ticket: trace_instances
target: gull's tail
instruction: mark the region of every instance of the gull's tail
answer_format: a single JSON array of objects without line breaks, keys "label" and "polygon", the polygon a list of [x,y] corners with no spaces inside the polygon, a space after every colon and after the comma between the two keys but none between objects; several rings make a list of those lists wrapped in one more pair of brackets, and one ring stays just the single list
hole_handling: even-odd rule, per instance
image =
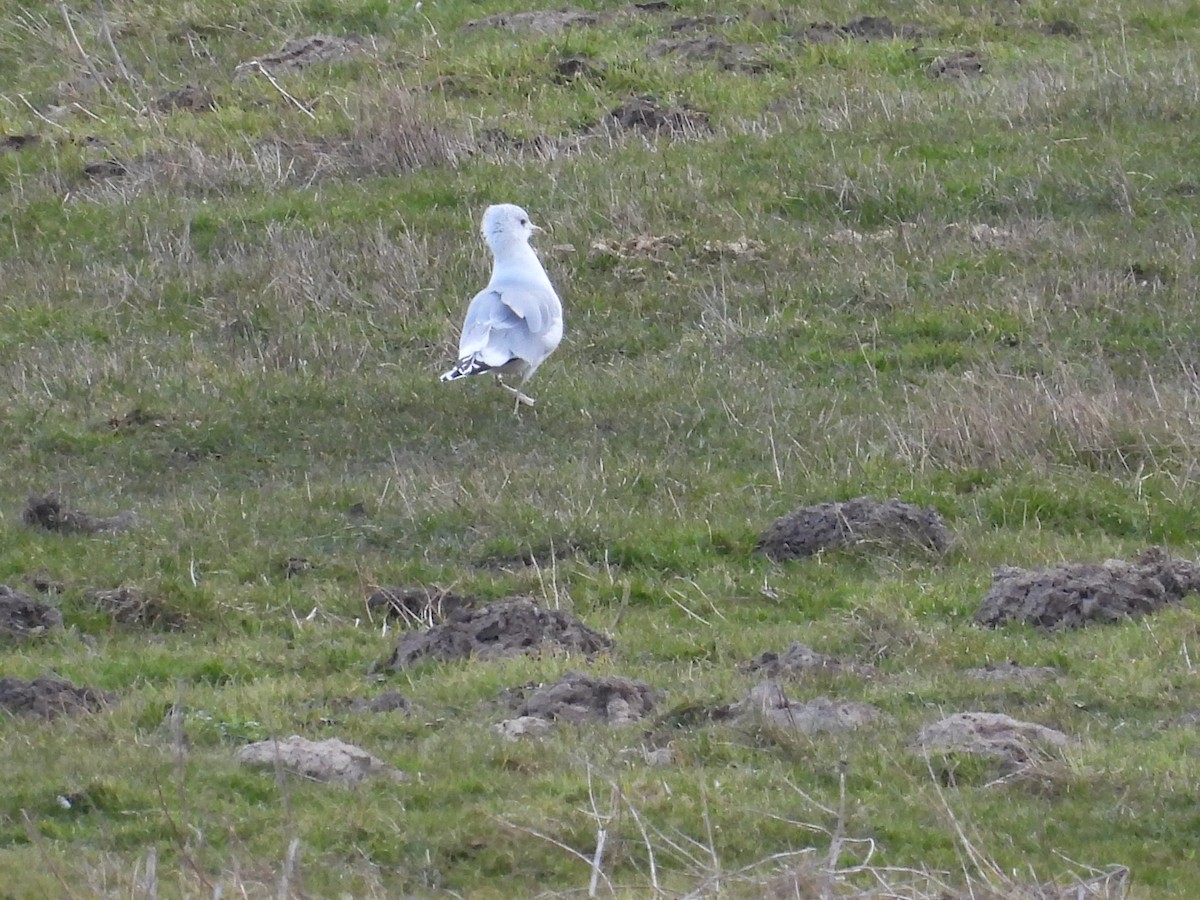
[{"label": "gull's tail", "polygon": [[491,370],[493,367],[484,363],[476,357],[472,356],[460,360],[448,371],[441,375],[440,380],[444,382],[451,381]]}]

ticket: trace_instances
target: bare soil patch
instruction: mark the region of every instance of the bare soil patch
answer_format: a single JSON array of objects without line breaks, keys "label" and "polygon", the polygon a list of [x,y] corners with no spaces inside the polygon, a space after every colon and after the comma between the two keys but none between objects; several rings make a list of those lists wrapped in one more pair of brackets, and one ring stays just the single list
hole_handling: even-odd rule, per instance
[{"label": "bare soil patch", "polygon": [[289,772],[318,781],[355,785],[375,776],[383,776],[398,782],[407,780],[408,776],[400,770],[358,747],[336,738],[313,741],[294,735],[282,740],[273,739],[249,744],[239,749],[234,756],[238,761],[251,766],[273,768],[277,766]]},{"label": "bare soil patch", "polygon": [[922,729],[915,742],[919,749],[934,752],[955,752],[995,759],[1009,766],[1020,767],[1046,755],[1047,748],[1062,748],[1071,744],[1071,739],[1061,731],[1037,724],[1018,720],[1004,714],[985,712],[959,712],[933,723]]},{"label": "bare soil patch", "polygon": [[471,657],[494,658],[545,649],[577,652],[589,655],[612,648],[613,641],[564,611],[546,609],[526,600],[511,600],[490,604],[479,609],[461,610],[442,623],[401,637],[390,657],[381,664],[381,668],[399,671],[426,660],[449,661]]},{"label": "bare soil patch", "polygon": [[50,719],[65,715],[98,711],[116,702],[116,695],[89,687],[80,687],[58,676],[45,675],[28,681],[13,677],[0,678],[0,708],[14,715],[30,715]]},{"label": "bare soil patch", "polygon": [[6,585],[0,584],[0,637],[21,638],[39,635],[63,625],[63,617],[60,611]]},{"label": "bare soil patch", "polygon": [[740,667],[742,671],[769,679],[786,678],[799,678],[809,674],[820,672],[848,672],[856,674],[869,674],[873,667],[851,662],[846,662],[817,652],[802,643],[795,642],[782,654],[771,651],[767,651]]},{"label": "bare soil patch", "polygon": [[372,616],[382,616],[390,620],[398,620],[407,625],[421,625],[428,627],[442,622],[454,615],[481,605],[477,599],[456,594],[452,591],[421,586],[411,587],[382,587],[372,593],[367,600],[368,610]]},{"label": "bare soil patch", "polygon": [[775,561],[802,558],[821,551],[856,545],[873,544],[884,552],[912,547],[944,553],[952,545],[953,537],[939,513],[932,507],[919,507],[896,498],[880,501],[865,496],[848,501],[823,503],[801,509],[775,520],[759,538],[756,548]]},{"label": "bare soil patch", "polygon": [[318,64],[328,64],[341,62],[373,53],[379,45],[373,40],[358,35],[334,36],[320,34],[290,39],[278,51],[238,64],[234,72],[235,78],[243,77],[250,72],[262,70],[274,73],[299,70]]},{"label": "bare soil patch", "polygon": [[1191,594],[1200,592],[1200,566],[1190,561],[1170,557],[1162,548],[1149,548],[1132,561],[1110,560],[1100,563],[1067,563],[1044,569],[1028,570],[1005,566],[995,572],[992,586],[984,598],[975,618],[980,624],[995,627],[1011,622],[1021,622],[1044,628],[1073,628],[1100,622],[1116,622],[1152,613]]},{"label": "bare soil patch", "polygon": [[770,679],[757,684],[736,708],[736,716],[739,721],[765,721],[781,729],[798,731],[803,734],[836,733],[851,731],[874,722],[883,716],[879,709],[869,704],[852,701],[844,701],[822,696],[806,701],[791,700],[778,680]]},{"label": "bare soil patch", "polygon": [[651,60],[670,56],[686,62],[712,62],[721,70],[741,72],[747,74],[760,74],[770,69],[770,62],[760,57],[753,45],[731,42],[713,35],[704,35],[693,38],[664,39],[653,44],[646,53]]},{"label": "bare soil patch", "polygon": [[98,517],[86,512],[67,507],[56,493],[30,496],[23,513],[23,521],[28,525],[66,534],[83,533],[119,533],[137,524],[137,515],[132,511],[124,511],[110,517]]}]

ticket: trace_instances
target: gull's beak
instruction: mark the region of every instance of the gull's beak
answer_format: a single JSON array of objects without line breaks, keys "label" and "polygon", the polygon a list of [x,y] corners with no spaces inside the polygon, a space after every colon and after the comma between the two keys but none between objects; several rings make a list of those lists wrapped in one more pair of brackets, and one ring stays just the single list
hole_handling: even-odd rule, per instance
[{"label": "gull's beak", "polygon": [[530,227],[533,233],[542,233],[546,230],[540,226],[530,222]]}]

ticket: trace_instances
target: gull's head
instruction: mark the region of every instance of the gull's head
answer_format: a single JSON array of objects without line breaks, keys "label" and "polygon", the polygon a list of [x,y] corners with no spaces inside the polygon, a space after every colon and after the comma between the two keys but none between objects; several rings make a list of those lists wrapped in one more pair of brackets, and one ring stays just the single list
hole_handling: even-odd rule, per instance
[{"label": "gull's head", "polygon": [[502,246],[527,243],[534,233],[543,230],[532,222],[527,212],[522,208],[513,204],[490,205],[484,213],[481,225],[481,233],[493,251]]}]

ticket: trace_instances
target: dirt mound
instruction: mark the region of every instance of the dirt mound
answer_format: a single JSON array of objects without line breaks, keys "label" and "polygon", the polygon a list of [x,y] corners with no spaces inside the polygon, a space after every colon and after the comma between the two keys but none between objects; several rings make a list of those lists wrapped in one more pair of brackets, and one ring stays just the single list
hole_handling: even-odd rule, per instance
[{"label": "dirt mound", "polygon": [[656,692],[646,683],[619,676],[591,676],[583,673],[569,672],[557,681],[539,688],[523,702],[517,711],[519,717],[529,716],[546,720],[576,723],[588,721],[602,721],[614,726],[626,725],[639,721],[651,712],[655,704]]},{"label": "dirt mound", "polygon": [[1044,754],[1046,747],[1061,748],[1072,743],[1066,734],[1048,727],[1015,719],[1004,714],[984,712],[963,712],[954,714],[927,726],[920,732],[916,740],[918,748],[928,751],[965,753],[998,760],[1008,765],[1024,765]]},{"label": "dirt mound", "polygon": [[851,672],[861,674],[870,671],[870,667],[852,663],[846,663],[834,657],[818,653],[802,643],[794,642],[782,655],[772,651],[767,651],[740,667],[742,671],[768,678],[790,677],[794,678],[815,672]]},{"label": "dirt mound", "polygon": [[161,112],[168,112],[176,110],[183,110],[195,112],[209,111],[215,109],[215,101],[211,92],[204,88],[196,85],[188,84],[181,88],[164,93],[155,99],[152,104],[153,108]]},{"label": "dirt mound", "polygon": [[562,10],[529,11],[495,14],[480,19],[469,21],[463,26],[464,32],[486,28],[499,28],[515,32],[525,32],[542,35],[556,34],[569,28],[596,25],[612,16],[574,9],[560,9]]},{"label": "dirt mound", "polygon": [[771,68],[770,63],[760,57],[753,46],[746,44],[735,44],[714,35],[705,35],[692,38],[658,40],[647,52],[648,58],[655,59],[671,56],[686,62],[713,62],[721,69],[749,74],[760,74]]},{"label": "dirt mound", "polygon": [[294,735],[282,740],[269,740],[253,743],[240,748],[235,755],[237,760],[247,765],[273,768],[277,765],[290,772],[319,781],[355,785],[371,777],[382,775],[396,781],[405,781],[408,777],[405,773],[358,747],[336,738],[313,741]]},{"label": "dirt mound", "polygon": [[545,647],[591,654],[611,648],[613,641],[567,613],[545,609],[527,600],[513,600],[490,604],[479,609],[460,610],[443,623],[401,637],[389,659],[381,667],[398,671],[425,660],[449,661],[470,657],[492,658],[518,654]]},{"label": "dirt mound", "polygon": [[371,594],[367,601],[368,610],[373,615],[399,620],[405,624],[431,626],[437,624],[458,613],[478,606],[478,600],[458,595],[448,590],[418,586],[414,587],[382,587]]},{"label": "dirt mound", "polygon": [[985,596],[976,615],[977,623],[993,627],[1015,621],[1046,628],[1074,628],[1097,622],[1115,622],[1151,613],[1192,593],[1200,592],[1200,566],[1190,561],[1171,558],[1162,548],[1149,548],[1133,561],[1109,560],[1102,563],[1068,563],[1034,571],[1002,566],[993,576],[993,585]]},{"label": "dirt mound", "polygon": [[597,63],[585,56],[579,55],[561,57],[553,66],[555,80],[561,83],[569,83],[581,79],[589,81],[602,81],[605,67],[602,63]]},{"label": "dirt mound", "polygon": [[68,534],[73,533],[119,533],[137,524],[137,515],[132,511],[124,511],[112,517],[97,517],[83,511],[67,508],[56,493],[30,496],[23,512],[23,521],[28,525]]},{"label": "dirt mound", "polygon": [[0,708],[12,714],[32,715],[49,719],[62,715],[99,711],[104,707],[116,702],[116,696],[108,692],[86,687],[79,687],[64,679],[54,676],[40,676],[31,681],[10,677],[0,678]]},{"label": "dirt mound", "polygon": [[484,28],[499,28],[518,33],[528,33],[538,35],[555,35],[572,28],[593,26],[612,22],[621,19],[632,19],[648,13],[658,13],[668,11],[671,7],[669,3],[653,0],[649,2],[635,3],[621,11],[598,12],[569,8],[554,10],[537,10],[499,13],[468,22],[462,27],[462,31],[472,31]]},{"label": "dirt mound", "polygon": [[738,706],[737,719],[745,721],[764,720],[777,727],[807,734],[836,733],[854,730],[877,720],[882,715],[878,708],[868,704],[851,701],[841,701],[826,697],[818,697],[805,702],[789,700],[779,681],[767,680],[756,685]]},{"label": "dirt mound", "polygon": [[988,663],[981,667],[967,669],[962,673],[967,676],[981,681],[1002,682],[1013,682],[1021,684],[1035,683],[1052,679],[1062,674],[1058,669],[1051,667],[1035,667],[1023,666],[1012,661],[997,663]]},{"label": "dirt mound", "polygon": [[1061,19],[1056,19],[1044,25],[1042,29],[1043,33],[1049,36],[1054,36],[1077,37],[1082,33],[1080,27],[1072,21]]},{"label": "dirt mound", "polygon": [[919,26],[908,24],[895,25],[887,16],[864,16],[840,26],[827,22],[809,24],[790,34],[792,39],[805,43],[826,44],[844,40],[861,40],[865,41],[898,39],[913,40],[926,36],[927,30]]},{"label": "dirt mound", "polygon": [[696,16],[681,16],[674,19],[666,25],[666,30],[671,33],[679,33],[696,30],[702,28],[727,26],[738,21],[738,17],[733,15],[703,14]]},{"label": "dirt mound", "polygon": [[349,702],[348,709],[355,713],[383,713],[399,711],[407,713],[411,710],[411,702],[398,691],[388,691],[371,698],[357,698]]},{"label": "dirt mound", "polygon": [[953,537],[938,512],[931,507],[922,508],[894,498],[881,502],[869,497],[861,497],[849,501],[823,503],[801,509],[775,520],[759,538],[756,548],[775,561],[802,558],[824,550],[865,543],[876,544],[886,550],[914,547],[943,552],[952,545]]},{"label": "dirt mound", "polygon": [[938,57],[927,67],[926,72],[931,78],[963,78],[983,74],[983,63],[978,53],[974,51],[963,51],[954,53],[945,57]]},{"label": "dirt mound", "polygon": [[238,64],[234,71],[235,78],[245,77],[248,72],[257,71],[279,72],[302,69],[316,64],[341,62],[368,54],[375,49],[375,42],[359,35],[348,35],[340,37],[327,35],[312,35],[289,40],[278,51]]},{"label": "dirt mound", "polygon": [[29,147],[34,146],[39,143],[41,139],[39,135],[33,134],[6,134],[0,136],[0,151],[17,151]]},{"label": "dirt mound", "polygon": [[0,637],[26,637],[41,634],[51,629],[63,627],[63,615],[55,608],[40,602],[21,592],[0,583]]},{"label": "dirt mound", "polygon": [[110,158],[93,162],[85,165],[83,171],[90,179],[98,181],[124,177],[130,174],[129,166],[118,160]]},{"label": "dirt mound", "polygon": [[707,114],[687,106],[669,107],[660,105],[656,98],[650,96],[630,97],[609,113],[606,122],[624,130],[635,130],[646,134],[691,137],[709,133],[713,130]]},{"label": "dirt mound", "polygon": [[121,587],[113,590],[92,589],[85,592],[85,597],[97,610],[110,616],[112,620],[119,623],[151,628],[177,629],[185,623],[183,617],[168,608],[163,601],[136,587]]}]

